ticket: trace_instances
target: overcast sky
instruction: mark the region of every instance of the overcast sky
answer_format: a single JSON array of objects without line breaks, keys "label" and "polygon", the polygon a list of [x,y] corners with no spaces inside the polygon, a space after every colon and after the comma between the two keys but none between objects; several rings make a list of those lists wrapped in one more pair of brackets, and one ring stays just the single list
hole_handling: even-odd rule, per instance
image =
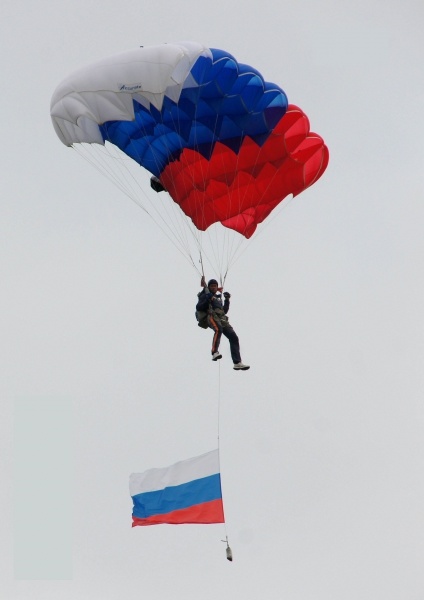
[{"label": "overcast sky", "polygon": [[[2,0],[0,48],[3,82],[1,144],[0,451],[1,460],[0,597],[5,600],[228,599],[258,600],[421,600],[424,596],[424,414],[423,339],[424,177],[422,144],[424,120],[423,34],[424,10],[421,0],[317,0],[242,2],[94,0]],[[220,364],[210,362],[210,333],[197,328],[193,314],[199,284],[198,277],[146,215],[87,163],[59,141],[50,122],[49,105],[54,88],[73,69],[136,46],[191,39],[229,52],[286,90],[289,101],[302,107],[330,149],[330,167],[319,182],[288,204],[262,234],[250,244],[226,280],[232,296],[230,319],[240,337],[243,360],[251,365],[250,372],[233,372],[226,339]],[[219,425],[225,525],[131,528],[130,472],[165,466],[216,448]],[[43,563],[56,539],[58,563]],[[234,553],[234,562],[225,561],[225,535]]]}]

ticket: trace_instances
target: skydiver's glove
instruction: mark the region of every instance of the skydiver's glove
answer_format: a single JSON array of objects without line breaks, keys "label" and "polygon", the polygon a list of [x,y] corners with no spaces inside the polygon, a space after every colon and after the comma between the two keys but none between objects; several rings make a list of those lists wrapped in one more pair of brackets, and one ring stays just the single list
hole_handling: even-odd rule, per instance
[{"label": "skydiver's glove", "polygon": [[209,292],[207,294],[206,292],[206,297],[209,301],[213,296],[213,294]]},{"label": "skydiver's glove", "polygon": [[229,299],[231,298],[231,294],[228,292],[224,292],[223,295],[225,299]]}]

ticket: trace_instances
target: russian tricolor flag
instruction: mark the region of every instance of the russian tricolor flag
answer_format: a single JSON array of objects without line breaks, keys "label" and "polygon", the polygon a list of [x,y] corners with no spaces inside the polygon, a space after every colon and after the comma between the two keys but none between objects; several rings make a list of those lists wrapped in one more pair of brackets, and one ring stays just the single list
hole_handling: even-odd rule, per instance
[{"label": "russian tricolor flag", "polygon": [[182,524],[193,523],[197,524],[220,523],[224,521],[218,450],[214,450],[203,455],[179,462],[169,467],[151,469],[143,473],[134,473],[130,475],[130,493],[134,502],[133,513],[133,527],[166,523],[171,524]]}]

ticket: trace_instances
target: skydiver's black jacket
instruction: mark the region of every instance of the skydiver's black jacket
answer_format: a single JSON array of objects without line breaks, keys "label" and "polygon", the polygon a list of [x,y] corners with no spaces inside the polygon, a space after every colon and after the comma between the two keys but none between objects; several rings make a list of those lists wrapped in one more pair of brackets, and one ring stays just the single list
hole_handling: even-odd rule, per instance
[{"label": "skydiver's black jacket", "polygon": [[225,298],[224,303],[222,301],[222,297],[220,293],[215,294],[213,297],[206,286],[198,295],[198,302],[196,306],[196,311],[208,312],[210,306],[213,311],[217,310],[218,312],[223,311],[224,314],[227,314],[230,306],[230,302],[229,298]]}]

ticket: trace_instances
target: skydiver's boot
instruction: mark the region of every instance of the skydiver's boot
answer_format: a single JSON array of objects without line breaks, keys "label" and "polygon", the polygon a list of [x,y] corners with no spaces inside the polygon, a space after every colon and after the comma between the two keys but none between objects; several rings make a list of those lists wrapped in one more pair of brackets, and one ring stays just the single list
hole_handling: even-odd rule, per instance
[{"label": "skydiver's boot", "polygon": [[222,355],[217,351],[212,354],[212,361],[216,361],[222,358]]},{"label": "skydiver's boot", "polygon": [[239,363],[234,364],[233,369],[236,370],[246,370],[250,369],[250,366],[246,365],[241,362]]}]

